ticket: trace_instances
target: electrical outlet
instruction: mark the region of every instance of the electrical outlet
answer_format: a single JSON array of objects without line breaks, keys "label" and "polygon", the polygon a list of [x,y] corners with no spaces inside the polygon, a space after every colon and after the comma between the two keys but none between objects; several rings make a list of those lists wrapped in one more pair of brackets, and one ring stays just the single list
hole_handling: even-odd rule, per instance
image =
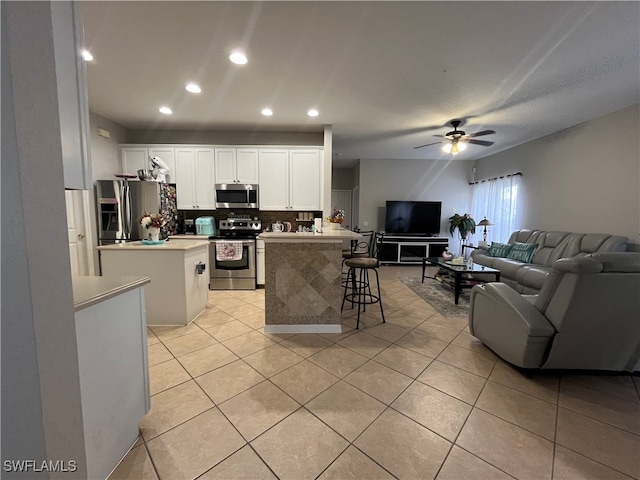
[{"label": "electrical outlet", "polygon": [[369,226],[369,222],[368,221],[364,221],[363,224],[363,226],[367,227]]}]

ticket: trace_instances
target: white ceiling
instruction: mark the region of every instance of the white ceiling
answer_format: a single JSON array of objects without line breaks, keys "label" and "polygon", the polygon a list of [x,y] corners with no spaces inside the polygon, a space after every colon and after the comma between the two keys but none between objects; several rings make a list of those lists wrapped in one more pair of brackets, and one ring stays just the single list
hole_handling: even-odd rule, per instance
[{"label": "white ceiling", "polygon": [[[86,44],[96,59],[87,66],[90,110],[131,129],[321,131],[325,124],[333,126],[334,164],[347,165],[355,159],[434,159],[446,157],[437,145],[415,150],[414,146],[434,142],[451,129],[446,123],[460,118],[467,133],[490,129],[498,133],[481,138],[496,142],[492,147],[472,145],[456,158],[477,159],[639,102],[640,90],[640,2],[372,2],[368,1],[346,2],[87,2],[82,4]],[[245,49],[250,63],[239,67],[227,61],[231,49]],[[186,81],[197,81],[204,91],[195,97],[184,90]],[[173,116],[164,116],[157,111],[163,103],[173,108]],[[274,111],[273,117],[263,117],[259,111],[269,105]],[[305,115],[309,108],[316,107],[321,115],[312,119]]]}]

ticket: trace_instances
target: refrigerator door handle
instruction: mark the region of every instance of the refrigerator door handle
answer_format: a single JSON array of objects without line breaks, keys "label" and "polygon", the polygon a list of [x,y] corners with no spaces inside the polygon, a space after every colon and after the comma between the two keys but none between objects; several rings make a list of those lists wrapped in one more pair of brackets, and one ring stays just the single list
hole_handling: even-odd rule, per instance
[{"label": "refrigerator door handle", "polygon": [[121,192],[121,200],[123,208],[124,236],[128,241],[131,237],[132,224],[130,198],[130,190],[129,186],[127,182],[123,182]]}]

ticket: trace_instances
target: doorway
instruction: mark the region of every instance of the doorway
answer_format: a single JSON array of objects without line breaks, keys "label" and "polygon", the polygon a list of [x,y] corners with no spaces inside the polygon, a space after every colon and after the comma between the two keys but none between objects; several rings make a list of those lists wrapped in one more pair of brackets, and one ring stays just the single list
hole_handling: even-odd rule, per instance
[{"label": "doorway", "polygon": [[348,229],[352,229],[352,194],[351,190],[336,189],[331,191],[331,213],[335,208],[340,209],[345,211],[345,216],[341,227]]},{"label": "doorway", "polygon": [[91,253],[91,238],[87,208],[88,203],[88,191],[82,190],[65,190],[67,220],[71,270],[73,276],[90,276],[94,274],[92,254]]}]

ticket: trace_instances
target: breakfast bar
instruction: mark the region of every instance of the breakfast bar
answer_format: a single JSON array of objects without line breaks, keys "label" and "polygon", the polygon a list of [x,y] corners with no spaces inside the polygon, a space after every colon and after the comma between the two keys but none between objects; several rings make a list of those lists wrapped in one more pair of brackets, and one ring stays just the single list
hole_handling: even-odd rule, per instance
[{"label": "breakfast bar", "polygon": [[341,333],[341,315],[340,311],[342,295],[341,276],[343,242],[358,239],[361,235],[345,229],[329,229],[322,233],[303,233],[299,232],[275,233],[262,233],[259,238],[265,240],[265,333]]}]

